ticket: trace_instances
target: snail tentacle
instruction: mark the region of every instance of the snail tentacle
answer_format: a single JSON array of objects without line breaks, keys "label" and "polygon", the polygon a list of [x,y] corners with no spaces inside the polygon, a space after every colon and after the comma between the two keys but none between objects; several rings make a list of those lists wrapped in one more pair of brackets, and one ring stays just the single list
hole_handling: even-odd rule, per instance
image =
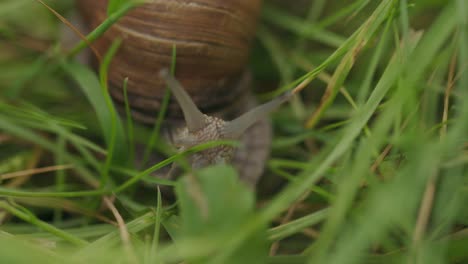
[{"label": "snail tentacle", "polygon": [[159,74],[166,82],[171,91],[174,95],[183,113],[185,121],[186,121],[188,130],[192,132],[202,129],[206,125],[205,121],[205,117],[195,104],[191,98],[185,90],[177,80],[170,75],[168,69],[162,69]]},{"label": "snail tentacle", "polygon": [[246,130],[261,119],[266,117],[270,112],[276,109],[284,102],[290,99],[292,95],[291,91],[284,94],[268,102],[256,107],[233,120],[225,123],[227,124],[224,126],[222,134],[224,139],[238,139],[244,134]]}]

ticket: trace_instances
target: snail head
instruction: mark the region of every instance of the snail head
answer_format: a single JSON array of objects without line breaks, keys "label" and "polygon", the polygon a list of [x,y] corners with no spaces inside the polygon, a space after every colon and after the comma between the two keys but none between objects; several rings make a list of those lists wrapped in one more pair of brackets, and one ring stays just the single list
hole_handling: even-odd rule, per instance
[{"label": "snail head", "polygon": [[[181,151],[202,143],[217,140],[239,140],[248,128],[266,116],[280,105],[291,97],[292,93],[288,92],[266,103],[256,107],[232,121],[225,121],[220,118],[203,114],[198,108],[185,90],[177,80],[171,76],[167,69],[160,70],[160,75],[166,82],[172,93],[176,99],[183,113],[186,125],[174,138],[174,143]],[[219,146],[196,153],[189,159],[193,168],[198,168],[214,164],[223,163],[228,163],[234,155],[234,147],[225,145]]]}]

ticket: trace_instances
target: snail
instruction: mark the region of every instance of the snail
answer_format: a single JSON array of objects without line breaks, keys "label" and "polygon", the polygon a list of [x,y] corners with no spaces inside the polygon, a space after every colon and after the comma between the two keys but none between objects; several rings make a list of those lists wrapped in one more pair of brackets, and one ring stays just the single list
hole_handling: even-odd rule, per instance
[{"label": "snail", "polygon": [[[285,95],[265,104],[253,108],[256,104],[250,89],[250,76],[246,68],[250,43],[255,34],[255,27],[261,4],[261,0],[154,0],[132,10],[115,24],[100,38],[93,45],[100,53],[104,53],[116,37],[122,38],[122,44],[113,59],[108,72],[110,92],[116,104],[122,104],[124,99],[122,86],[124,78],[128,77],[128,99],[135,119],[148,124],[152,124],[160,107],[166,86],[170,87],[175,99],[169,103],[166,124],[169,128],[173,144],[182,150],[205,141],[217,139],[238,139],[242,145],[238,148],[220,146],[197,153],[190,157],[190,162],[194,168],[202,167],[210,164],[231,162],[238,171],[241,180],[254,187],[262,173],[269,151],[271,136],[271,128],[266,114],[290,97]],[[85,22],[89,28],[95,28],[106,18],[107,1],[79,0],[78,6]],[[171,56],[173,44],[177,50],[175,79],[165,69],[171,65]]]}]

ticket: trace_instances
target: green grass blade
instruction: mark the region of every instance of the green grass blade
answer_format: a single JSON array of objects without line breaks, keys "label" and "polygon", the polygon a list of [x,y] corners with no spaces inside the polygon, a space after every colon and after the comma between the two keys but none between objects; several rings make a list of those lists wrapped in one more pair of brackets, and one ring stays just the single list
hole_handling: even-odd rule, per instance
[{"label": "green grass blade", "polygon": [[114,141],[113,138],[112,131],[108,129],[113,127],[112,123],[115,122],[115,141],[120,143],[116,144],[112,155],[115,162],[120,161],[126,161],[127,148],[126,147],[123,127],[119,118],[118,119],[114,108],[108,104],[108,96],[107,92],[104,94],[99,82],[94,73],[87,68],[79,64],[72,62],[65,62],[61,64],[65,70],[79,85],[91,104],[96,114],[103,133],[104,138],[108,146]]},{"label": "green grass blade", "polygon": [[[156,121],[154,125],[152,133],[144,152],[142,165],[146,165],[151,153],[153,147],[156,142],[159,138],[163,121],[164,120],[169,103],[171,93],[169,87],[166,87],[160,109],[159,109]],[[171,67],[170,72],[174,77],[176,66],[176,46],[174,43],[172,47],[171,63]],[[154,73],[157,74],[159,73]]]}]

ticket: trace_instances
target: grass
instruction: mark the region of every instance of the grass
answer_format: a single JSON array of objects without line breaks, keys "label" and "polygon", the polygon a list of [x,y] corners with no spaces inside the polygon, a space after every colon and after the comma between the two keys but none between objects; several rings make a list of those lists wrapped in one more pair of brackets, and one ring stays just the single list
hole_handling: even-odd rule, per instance
[{"label": "grass", "polygon": [[[468,155],[468,6],[464,0],[407,1],[403,0],[301,1],[302,5],[265,0],[249,65],[255,77],[254,85],[259,99],[268,100],[288,90],[296,92],[294,98],[271,116],[275,134],[270,157],[261,183],[255,193],[236,180],[237,174],[230,166],[213,166],[173,181],[151,177],[150,173],[174,162],[182,162],[185,155],[221,144],[237,144],[233,142],[210,142],[176,154],[161,149],[158,137],[161,121],[153,128],[138,124],[128,114],[118,115],[107,92],[107,69],[115,50],[102,55],[100,71],[96,72],[76,62],[75,57],[86,45],[86,41],[76,41],[68,51],[60,46],[63,23],[42,5],[34,1],[8,0],[0,3],[0,246],[1,259],[9,263],[115,263],[393,263],[464,263],[468,261],[468,175],[467,171]],[[148,143],[168,155],[163,161],[140,168],[134,165],[134,143]],[[140,1],[111,1],[108,12],[109,19],[87,37],[91,42]],[[72,1],[46,1],[55,11],[67,17],[74,8]],[[176,200],[166,199],[155,184],[166,185],[175,190]]]}]

